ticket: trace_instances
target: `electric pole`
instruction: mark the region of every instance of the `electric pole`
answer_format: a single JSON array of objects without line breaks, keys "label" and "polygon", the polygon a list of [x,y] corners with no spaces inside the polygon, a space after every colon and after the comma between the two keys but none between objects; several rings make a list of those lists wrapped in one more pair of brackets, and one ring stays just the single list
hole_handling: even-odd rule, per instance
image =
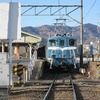
[{"label": "electric pole", "polygon": [[80,9],[81,16],[81,20],[80,23],[81,21],[80,26],[80,67],[83,67],[83,0],[81,0],[81,8],[80,6],[81,10]]}]

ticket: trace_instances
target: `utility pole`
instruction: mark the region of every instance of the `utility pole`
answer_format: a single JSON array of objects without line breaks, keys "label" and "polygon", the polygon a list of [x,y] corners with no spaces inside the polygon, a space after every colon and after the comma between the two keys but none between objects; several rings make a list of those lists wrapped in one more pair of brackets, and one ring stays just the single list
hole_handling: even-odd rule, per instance
[{"label": "utility pole", "polygon": [[[99,35],[98,42],[98,55],[100,59],[100,37]],[[100,26],[97,27],[97,32],[100,33]],[[100,22],[100,21],[98,21],[98,25]]]},{"label": "utility pole", "polygon": [[80,6],[81,10],[80,9],[81,16],[81,20],[80,23],[81,21],[80,26],[80,66],[82,69],[83,65],[83,0],[81,0],[81,8]]},{"label": "utility pole", "polygon": [[98,56],[100,59],[100,36],[98,39]]}]

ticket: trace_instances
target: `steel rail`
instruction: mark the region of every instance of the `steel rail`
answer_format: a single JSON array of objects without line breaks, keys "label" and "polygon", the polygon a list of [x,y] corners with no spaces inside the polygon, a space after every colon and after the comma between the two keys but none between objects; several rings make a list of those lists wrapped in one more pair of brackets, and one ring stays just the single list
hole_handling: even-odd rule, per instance
[{"label": "steel rail", "polygon": [[57,74],[56,74],[53,81],[50,86],[43,99],[44,100],[46,100],[53,86],[57,76]]},{"label": "steel rail", "polygon": [[77,98],[75,88],[74,84],[72,80],[72,77],[70,75],[70,82],[72,86],[73,92],[73,100],[77,100]]}]

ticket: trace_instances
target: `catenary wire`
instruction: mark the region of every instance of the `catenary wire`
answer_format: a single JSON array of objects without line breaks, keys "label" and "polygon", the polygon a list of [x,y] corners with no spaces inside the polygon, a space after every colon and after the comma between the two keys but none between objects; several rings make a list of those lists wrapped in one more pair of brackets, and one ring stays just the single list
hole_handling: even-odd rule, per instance
[{"label": "catenary wire", "polygon": [[98,0],[95,0],[91,7],[84,17],[82,18],[85,19],[86,18],[94,6],[97,1]]}]

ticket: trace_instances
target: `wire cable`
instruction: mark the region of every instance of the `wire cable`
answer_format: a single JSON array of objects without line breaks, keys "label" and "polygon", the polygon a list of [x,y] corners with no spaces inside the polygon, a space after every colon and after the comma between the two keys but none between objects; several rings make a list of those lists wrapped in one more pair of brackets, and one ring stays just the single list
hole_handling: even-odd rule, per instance
[{"label": "wire cable", "polygon": [[[59,15],[61,19],[61,12],[59,9]],[[58,5],[60,5],[60,0],[58,0]],[[58,8],[60,9],[60,7]]]},{"label": "wire cable", "polygon": [[91,7],[84,17],[82,18],[85,19],[86,18],[94,6],[97,1],[98,0],[95,0]]}]

